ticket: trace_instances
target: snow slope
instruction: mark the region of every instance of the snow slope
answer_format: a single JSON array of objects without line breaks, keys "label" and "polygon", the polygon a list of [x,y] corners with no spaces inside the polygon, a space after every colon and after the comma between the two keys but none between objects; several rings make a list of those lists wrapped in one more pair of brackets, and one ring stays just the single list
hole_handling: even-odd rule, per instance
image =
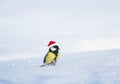
[{"label": "snow slope", "polygon": [[0,62],[0,84],[120,84],[120,50],[111,50],[107,51],[99,51],[93,52],[79,53],[65,54],[61,54],[61,56],[56,66],[41,67],[41,68],[39,67],[42,62],[42,58],[44,57],[39,57],[23,59],[12,60],[8,61]]}]

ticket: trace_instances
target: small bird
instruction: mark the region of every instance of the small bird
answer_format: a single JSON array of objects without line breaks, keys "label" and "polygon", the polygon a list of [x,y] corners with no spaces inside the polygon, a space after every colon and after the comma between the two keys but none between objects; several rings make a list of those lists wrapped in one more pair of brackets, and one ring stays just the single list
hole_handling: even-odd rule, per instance
[{"label": "small bird", "polygon": [[45,56],[43,62],[44,64],[40,66],[42,67],[48,65],[55,65],[57,61],[59,56],[60,56],[60,51],[59,53],[60,48],[58,46],[55,41],[50,41],[48,44],[49,50]]}]

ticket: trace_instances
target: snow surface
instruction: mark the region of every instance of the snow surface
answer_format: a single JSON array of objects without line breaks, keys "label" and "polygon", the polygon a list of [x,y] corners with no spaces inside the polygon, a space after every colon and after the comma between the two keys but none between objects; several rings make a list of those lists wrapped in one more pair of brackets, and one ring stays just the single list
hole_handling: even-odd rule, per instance
[{"label": "snow surface", "polygon": [[21,59],[2,61],[0,63],[0,84],[120,84],[120,50],[111,50],[107,51],[103,51],[89,52],[83,53],[61,54],[61,56],[56,66],[52,66],[42,67],[40,69],[40,65],[42,64],[42,61],[43,57],[37,57],[33,58]]}]

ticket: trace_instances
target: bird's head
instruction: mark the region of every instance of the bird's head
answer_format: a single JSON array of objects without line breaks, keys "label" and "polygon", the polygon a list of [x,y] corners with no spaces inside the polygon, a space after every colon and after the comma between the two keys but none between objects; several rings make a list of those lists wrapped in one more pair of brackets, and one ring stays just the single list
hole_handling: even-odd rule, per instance
[{"label": "bird's head", "polygon": [[60,50],[60,49],[55,41],[50,41],[48,44],[49,49],[52,51],[56,51]]},{"label": "bird's head", "polygon": [[57,51],[61,49],[57,46],[59,45],[53,45],[55,46],[51,46],[50,49],[52,51]]}]

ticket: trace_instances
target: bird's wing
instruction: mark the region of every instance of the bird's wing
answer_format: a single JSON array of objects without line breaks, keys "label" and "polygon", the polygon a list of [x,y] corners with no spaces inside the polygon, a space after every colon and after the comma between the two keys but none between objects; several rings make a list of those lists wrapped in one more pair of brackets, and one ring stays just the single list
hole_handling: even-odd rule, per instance
[{"label": "bird's wing", "polygon": [[45,55],[43,63],[47,62],[46,61],[46,57],[47,57],[49,52],[48,51],[46,55]]},{"label": "bird's wing", "polygon": [[60,55],[60,52],[58,51],[57,55],[54,60],[57,61]]}]

